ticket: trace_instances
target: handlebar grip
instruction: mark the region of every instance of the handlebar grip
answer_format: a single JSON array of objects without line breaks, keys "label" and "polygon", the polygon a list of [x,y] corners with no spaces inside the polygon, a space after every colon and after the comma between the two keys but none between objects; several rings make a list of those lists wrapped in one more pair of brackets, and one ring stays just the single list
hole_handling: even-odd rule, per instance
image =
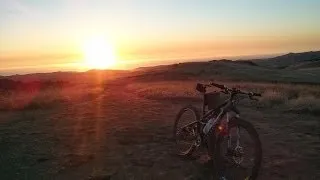
[{"label": "handlebar grip", "polygon": [[214,83],[210,83],[211,85],[221,89],[225,89],[225,86],[223,85],[218,84]]}]

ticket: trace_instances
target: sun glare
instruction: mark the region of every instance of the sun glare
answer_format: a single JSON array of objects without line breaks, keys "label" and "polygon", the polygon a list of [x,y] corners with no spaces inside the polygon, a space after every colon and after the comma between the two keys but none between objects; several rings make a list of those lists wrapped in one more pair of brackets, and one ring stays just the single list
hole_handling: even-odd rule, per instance
[{"label": "sun glare", "polygon": [[84,48],[85,66],[89,68],[98,69],[103,69],[110,68],[116,64],[116,59],[113,48],[108,42],[107,40],[106,40],[102,37],[97,37],[89,39],[87,42],[84,43]]}]

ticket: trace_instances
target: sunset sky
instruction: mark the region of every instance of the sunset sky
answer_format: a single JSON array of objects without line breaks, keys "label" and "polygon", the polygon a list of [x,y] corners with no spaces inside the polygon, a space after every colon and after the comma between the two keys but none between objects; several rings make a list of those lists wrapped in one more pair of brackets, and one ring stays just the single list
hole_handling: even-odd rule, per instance
[{"label": "sunset sky", "polygon": [[[110,68],[125,69],[164,63],[173,63],[177,61],[210,58],[251,55],[276,54],[281,53],[320,50],[320,0],[270,0],[266,1],[248,0],[157,0],[0,0],[0,74],[20,73],[65,70],[84,70],[91,67],[86,65],[91,63],[92,67],[102,65]],[[102,63],[103,59],[107,59],[113,57],[115,62]],[[101,62],[94,62],[99,58]]]}]

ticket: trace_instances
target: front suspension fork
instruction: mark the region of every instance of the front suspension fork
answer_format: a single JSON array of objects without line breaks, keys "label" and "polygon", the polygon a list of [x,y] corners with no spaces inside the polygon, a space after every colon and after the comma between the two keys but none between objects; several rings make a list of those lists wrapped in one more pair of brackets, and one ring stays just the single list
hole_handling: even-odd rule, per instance
[{"label": "front suspension fork", "polygon": [[[229,131],[229,126],[230,116],[228,112],[227,114],[226,125],[225,130],[226,128],[227,135],[228,149],[231,149],[232,147],[232,138],[231,131]],[[237,137],[236,141],[237,139],[236,143],[236,147],[240,147],[240,129],[238,126],[236,130],[237,132],[237,134],[236,139]],[[236,116],[239,117],[238,113]]]}]

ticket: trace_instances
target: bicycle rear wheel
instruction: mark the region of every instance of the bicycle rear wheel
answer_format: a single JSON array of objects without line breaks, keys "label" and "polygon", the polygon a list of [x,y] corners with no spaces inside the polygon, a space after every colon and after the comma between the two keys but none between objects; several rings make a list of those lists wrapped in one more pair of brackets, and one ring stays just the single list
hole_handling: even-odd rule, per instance
[{"label": "bicycle rear wheel", "polygon": [[201,140],[199,139],[200,137],[200,121],[199,123],[200,116],[198,110],[194,107],[190,105],[188,105],[180,110],[176,117],[174,125],[173,134],[174,139],[176,143],[176,153],[181,156],[190,156],[193,152],[200,144]]},{"label": "bicycle rear wheel", "polygon": [[229,135],[220,136],[218,137],[214,154],[214,164],[216,172],[216,176],[221,179],[244,180],[255,180],[257,177],[261,166],[262,156],[262,149],[261,144],[258,133],[257,133],[252,124],[244,120],[236,118],[232,118],[229,123]]}]

